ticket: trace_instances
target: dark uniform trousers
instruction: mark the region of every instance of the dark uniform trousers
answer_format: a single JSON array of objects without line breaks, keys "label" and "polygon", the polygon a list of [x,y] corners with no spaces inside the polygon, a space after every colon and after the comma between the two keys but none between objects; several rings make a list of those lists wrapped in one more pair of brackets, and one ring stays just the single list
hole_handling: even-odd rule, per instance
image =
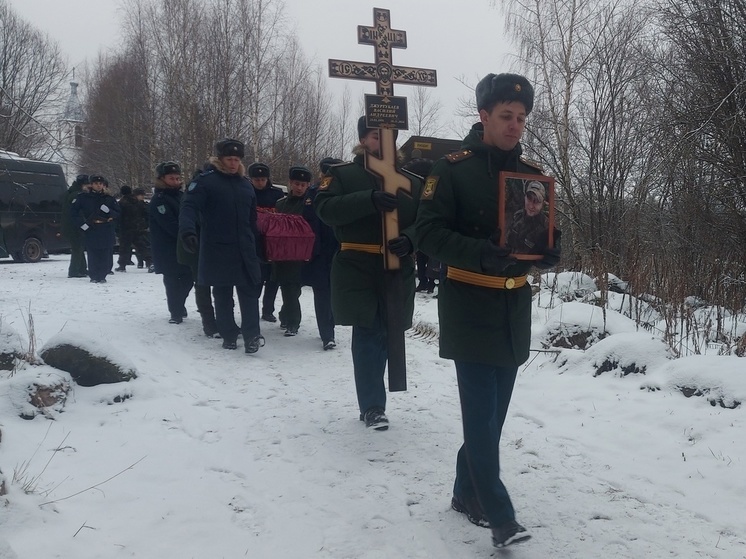
[{"label": "dark uniform trousers", "polygon": [[143,261],[149,266],[152,260],[149,237],[147,232],[134,232],[121,235],[118,262],[119,266],[124,266],[132,264],[131,256],[133,247],[134,247],[138,262]]},{"label": "dark uniform trousers", "polygon": [[271,279],[272,269],[272,265],[269,263],[261,263],[262,280],[264,287],[264,293],[262,301],[262,315],[270,315],[274,313],[276,296],[279,288],[279,284]]},{"label": "dark uniform trousers", "polygon": [[184,272],[177,274],[163,274],[163,283],[165,287],[167,299],[167,304],[169,312],[173,318],[183,318],[186,314],[185,302],[193,286],[193,282],[191,272],[188,268],[184,267]]},{"label": "dark uniform trousers", "polygon": [[360,413],[363,414],[372,407],[386,408],[386,392],[384,384],[384,375],[387,359],[387,333],[379,310],[373,327],[353,326],[352,331],[351,351],[352,355],[356,390]]},{"label": "dark uniform trousers", "polygon": [[280,323],[285,325],[291,329],[298,329],[301,321],[301,308],[299,299],[301,294],[302,288],[301,283],[282,283],[280,287],[283,302],[279,316]]},{"label": "dark uniform trousers", "polygon": [[320,336],[323,342],[327,342],[335,339],[335,324],[332,312],[331,301],[331,286],[327,285],[324,287],[312,287],[314,298],[314,308],[316,316],[317,325]]},{"label": "dark uniform trousers", "polygon": [[189,265],[194,286],[195,296],[195,303],[203,321],[203,325],[206,323],[210,324],[215,322],[215,311],[212,302],[212,294],[210,286],[197,284],[198,272],[198,263],[195,258]]},{"label": "dark uniform trousers", "polygon": [[113,252],[111,247],[104,248],[86,249],[88,256],[88,274],[91,279],[99,281],[104,280],[113,267]]},{"label": "dark uniform trousers", "polygon": [[474,502],[474,497],[478,500],[491,526],[499,526],[515,518],[514,510],[506,488],[500,479],[499,443],[518,369],[470,362],[455,361],[461,406],[464,437],[464,442],[457,455],[456,478],[454,485],[454,496],[463,502]]},{"label": "dark uniform trousers", "polygon": [[[212,290],[215,306],[215,314],[218,331],[224,340],[230,342],[235,342],[240,331],[245,343],[247,343],[260,335],[259,314],[259,297],[261,290],[261,285],[249,285],[225,286],[213,286]],[[233,292],[234,286],[237,294],[242,319],[240,329],[235,322],[233,311],[234,305]]]},{"label": "dark uniform trousers", "polygon": [[81,235],[77,235],[70,237],[71,257],[68,272],[68,277],[83,277],[87,275],[87,267],[86,258],[84,250],[84,240]]}]

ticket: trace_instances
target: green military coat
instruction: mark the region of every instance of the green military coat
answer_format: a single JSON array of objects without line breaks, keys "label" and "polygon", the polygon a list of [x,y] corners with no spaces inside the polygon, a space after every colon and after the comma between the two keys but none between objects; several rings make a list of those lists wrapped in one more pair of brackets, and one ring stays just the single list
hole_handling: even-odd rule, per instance
[{"label": "green military coat", "polygon": [[[340,243],[358,243],[382,246],[382,214],[374,207],[371,196],[373,190],[381,190],[381,186],[376,178],[365,170],[363,156],[358,154],[353,162],[332,166],[327,177],[322,180],[314,204],[317,213],[321,220],[333,228],[335,236]],[[350,250],[341,250],[334,256],[331,273],[332,306],[335,323],[342,325],[373,327],[378,312],[385,321],[386,313],[384,286],[384,265],[383,254],[374,254]],[[416,175],[406,174],[411,180],[412,194],[398,192],[398,209],[400,234],[406,235],[416,248],[414,225],[422,183]],[[413,255],[401,258],[401,271],[404,283],[405,303],[403,311],[407,328],[411,327],[414,305],[415,274]]]},{"label": "green military coat", "polygon": [[[520,143],[511,153],[483,144],[481,124],[476,124],[463,143],[463,151],[436,162],[425,184],[417,218],[418,249],[447,265],[482,274],[481,251],[498,227],[498,177],[500,171],[540,174],[541,168],[520,158],[521,150]],[[531,314],[531,289],[528,284],[512,290],[476,286],[468,283],[447,279],[439,286],[438,295],[441,357],[457,360],[509,367],[516,367],[527,360],[529,353]],[[506,277],[522,276],[529,271],[531,263],[521,261],[506,268],[500,275]]]}]

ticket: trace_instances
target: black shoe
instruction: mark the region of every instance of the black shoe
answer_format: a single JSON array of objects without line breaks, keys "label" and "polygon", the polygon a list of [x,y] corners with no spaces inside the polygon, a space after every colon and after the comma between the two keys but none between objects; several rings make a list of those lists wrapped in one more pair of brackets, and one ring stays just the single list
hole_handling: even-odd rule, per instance
[{"label": "black shoe", "polygon": [[205,324],[203,321],[203,331],[206,336],[210,338],[215,338],[218,333],[217,326],[214,324]]},{"label": "black shoe", "polygon": [[288,327],[288,325],[286,323],[282,322],[280,322],[280,328],[283,329],[287,329]]},{"label": "black shoe", "polygon": [[245,353],[256,353],[261,346],[262,348],[265,344],[265,340],[263,336],[259,335],[251,340],[247,343],[245,343]]},{"label": "black shoe", "polygon": [[188,317],[188,313],[186,309],[184,309],[182,313],[182,318],[186,318]]},{"label": "black shoe", "polygon": [[231,341],[225,340],[222,342],[222,346],[224,349],[228,349],[233,350],[237,349],[237,342],[235,341]]},{"label": "black shoe", "polygon": [[273,323],[277,321],[277,319],[274,315],[273,313],[263,313],[261,317],[262,320]]},{"label": "black shoe", "polygon": [[425,284],[421,283],[419,283],[416,288],[415,291],[416,292],[421,292],[426,290],[427,288]]},{"label": "black shoe", "polygon": [[96,280],[92,278],[90,279],[90,283],[98,283],[98,280]]},{"label": "black shoe", "polygon": [[169,324],[181,324],[183,321],[184,320],[180,317],[176,316],[172,316],[169,320]]},{"label": "black shoe", "polygon": [[374,407],[367,410],[363,415],[361,419],[363,419],[367,428],[371,428],[378,431],[388,430],[389,425],[389,421],[383,409],[379,407]]},{"label": "black shoe", "polygon": [[144,266],[145,265],[141,262],[138,262],[137,267],[138,269],[142,269]]},{"label": "black shoe", "polygon": [[118,266],[120,267],[115,268],[115,271],[122,272],[126,272],[126,267],[123,265]]},{"label": "black shoe", "polygon": [[455,496],[452,497],[451,505],[452,509],[465,515],[470,522],[478,526],[489,528],[489,523],[482,512],[481,508],[475,499],[467,506],[464,501],[460,500]]},{"label": "black shoe", "polygon": [[289,327],[284,331],[284,336],[289,337],[296,336],[298,333],[298,327]]},{"label": "black shoe", "polygon": [[492,529],[492,539],[494,547],[499,548],[505,547],[512,544],[528,540],[531,536],[526,529],[514,520],[508,522]]},{"label": "black shoe", "polygon": [[151,264],[151,265],[148,266],[148,273],[154,273],[155,271],[155,266]]},{"label": "black shoe", "polygon": [[100,281],[99,279],[97,283],[107,283],[107,280],[105,279],[101,279]]},{"label": "black shoe", "polygon": [[326,350],[330,350],[335,348],[336,344],[335,340],[331,339],[333,340],[328,340],[324,342],[323,343],[323,349]]}]

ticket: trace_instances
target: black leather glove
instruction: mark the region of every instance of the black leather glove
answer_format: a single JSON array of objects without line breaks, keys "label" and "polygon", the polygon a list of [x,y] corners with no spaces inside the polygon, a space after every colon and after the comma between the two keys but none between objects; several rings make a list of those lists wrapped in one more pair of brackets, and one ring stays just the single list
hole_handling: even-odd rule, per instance
[{"label": "black leather glove", "polygon": [[535,263],[535,266],[540,269],[549,269],[554,267],[559,263],[561,256],[561,231],[555,228],[553,231],[554,248],[545,248],[543,252],[543,258]]},{"label": "black leather glove", "polygon": [[380,212],[389,212],[395,210],[397,207],[397,197],[393,194],[381,191],[373,191],[371,197],[375,209]]},{"label": "black leather glove", "polygon": [[501,272],[510,265],[516,262],[516,259],[511,256],[512,250],[507,247],[501,247],[497,244],[500,237],[499,229],[485,244],[481,253],[480,262],[483,270],[487,273],[492,274],[496,274]]},{"label": "black leather glove", "polygon": [[413,251],[413,245],[410,239],[405,235],[401,235],[397,237],[388,241],[388,249],[395,255],[400,258],[402,258],[412,253]]},{"label": "black leather glove", "polygon": [[183,246],[185,251],[189,253],[193,254],[197,253],[199,245],[199,240],[196,234],[192,233],[185,233],[182,237]]}]

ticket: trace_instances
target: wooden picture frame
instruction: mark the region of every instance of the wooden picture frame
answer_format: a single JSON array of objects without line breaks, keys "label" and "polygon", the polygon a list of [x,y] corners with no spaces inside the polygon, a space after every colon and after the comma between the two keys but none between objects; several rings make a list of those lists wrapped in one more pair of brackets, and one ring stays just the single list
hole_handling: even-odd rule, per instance
[{"label": "wooden picture frame", "polygon": [[[542,175],[506,172],[499,172],[498,187],[498,221],[501,232],[500,246],[511,248],[513,257],[519,260],[541,260],[545,249],[554,247],[553,235],[555,219],[555,207],[554,178]],[[539,204],[541,209],[536,214]]]}]

